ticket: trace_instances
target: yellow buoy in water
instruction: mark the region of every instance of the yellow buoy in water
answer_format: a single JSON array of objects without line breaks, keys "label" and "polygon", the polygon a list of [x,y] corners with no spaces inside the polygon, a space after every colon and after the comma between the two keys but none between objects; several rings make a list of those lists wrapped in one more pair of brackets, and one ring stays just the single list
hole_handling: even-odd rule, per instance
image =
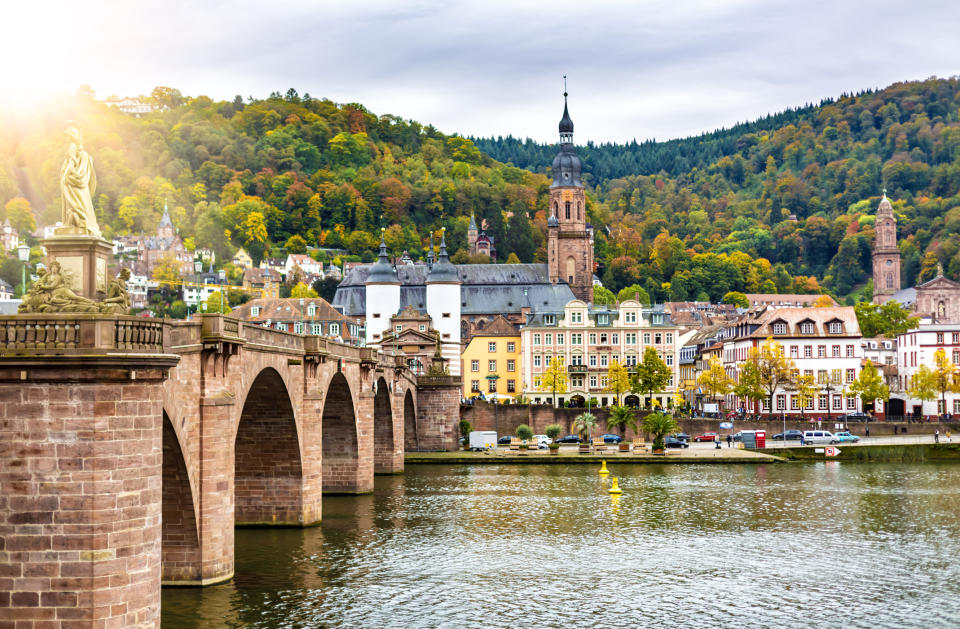
[{"label": "yellow buoy in water", "polygon": [[611,486],[608,490],[608,494],[623,494],[622,490],[618,487],[618,477],[612,477],[612,481]]},{"label": "yellow buoy in water", "polygon": [[599,474],[604,475],[606,475],[610,473],[606,466],[606,461],[602,459],[602,466],[599,472]]}]

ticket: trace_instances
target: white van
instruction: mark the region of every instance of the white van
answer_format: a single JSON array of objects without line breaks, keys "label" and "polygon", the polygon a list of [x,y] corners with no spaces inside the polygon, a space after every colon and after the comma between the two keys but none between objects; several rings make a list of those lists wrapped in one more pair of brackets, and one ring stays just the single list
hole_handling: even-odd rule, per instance
[{"label": "white van", "polygon": [[496,448],[498,438],[496,431],[472,431],[469,435],[469,446],[471,450],[480,451],[489,448]]},{"label": "white van", "polygon": [[821,430],[809,430],[803,432],[803,444],[834,444],[839,443],[838,439],[829,431]]}]

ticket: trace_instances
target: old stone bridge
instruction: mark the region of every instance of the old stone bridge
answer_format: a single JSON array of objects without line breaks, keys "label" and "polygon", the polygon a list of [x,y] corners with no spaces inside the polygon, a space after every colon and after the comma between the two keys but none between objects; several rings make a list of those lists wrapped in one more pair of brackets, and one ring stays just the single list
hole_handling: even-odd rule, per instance
[{"label": "old stone bridge", "polygon": [[402,359],[312,336],[303,336],[249,325],[221,315],[204,315],[187,322],[89,315],[0,316],[0,618],[91,626],[159,626],[160,585],[210,585],[233,576],[234,526],[308,526],[322,521],[322,494],[372,492],[374,474],[402,473],[404,450],[441,450],[456,447],[459,398],[458,380],[447,377],[418,377],[406,369]]}]

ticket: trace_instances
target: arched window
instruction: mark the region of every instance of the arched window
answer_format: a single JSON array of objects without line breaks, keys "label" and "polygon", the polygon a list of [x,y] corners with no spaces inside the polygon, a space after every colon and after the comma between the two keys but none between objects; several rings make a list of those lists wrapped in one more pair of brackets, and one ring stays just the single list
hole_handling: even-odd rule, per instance
[{"label": "arched window", "polygon": [[568,221],[571,217],[571,202],[567,201],[566,203],[565,201],[565,217]]},{"label": "arched window", "polygon": [[582,206],[581,202],[578,201],[577,206],[577,220],[583,220],[582,213]]},{"label": "arched window", "polygon": [[894,288],[893,283],[893,274],[891,273],[887,273],[886,276],[886,288]]},{"label": "arched window", "polygon": [[575,266],[576,266],[574,258],[572,256],[567,258],[566,265],[566,272],[568,284],[573,285],[575,280]]},{"label": "arched window", "polygon": [[555,201],[553,205],[553,215],[554,217],[558,217],[558,203]]}]

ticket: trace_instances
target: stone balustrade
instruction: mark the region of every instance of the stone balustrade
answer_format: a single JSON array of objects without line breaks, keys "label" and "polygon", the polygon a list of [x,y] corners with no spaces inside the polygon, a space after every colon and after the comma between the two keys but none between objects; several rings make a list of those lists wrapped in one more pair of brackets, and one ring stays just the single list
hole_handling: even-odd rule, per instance
[{"label": "stone balustrade", "polygon": [[163,353],[164,323],[160,321],[124,316],[74,314],[0,315],[0,356],[38,354],[49,355],[112,352],[118,351],[156,353]]}]

